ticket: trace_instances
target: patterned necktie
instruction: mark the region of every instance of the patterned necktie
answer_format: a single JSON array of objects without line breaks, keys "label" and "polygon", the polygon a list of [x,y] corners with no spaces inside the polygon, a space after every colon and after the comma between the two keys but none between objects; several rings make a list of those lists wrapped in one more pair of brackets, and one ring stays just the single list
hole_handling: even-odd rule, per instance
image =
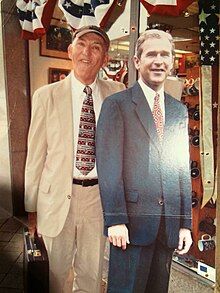
[{"label": "patterned necktie", "polygon": [[89,86],[86,86],[84,90],[86,96],[83,102],[80,118],[79,131],[77,150],[76,157],[76,167],[83,175],[87,175],[95,166],[95,137],[96,125],[95,114],[93,105],[92,90]]},{"label": "patterned necktie", "polygon": [[154,103],[153,110],[152,112],[154,121],[156,126],[156,128],[158,135],[160,141],[162,141],[163,137],[163,116],[159,101],[159,95],[157,92],[156,95],[154,99]]}]

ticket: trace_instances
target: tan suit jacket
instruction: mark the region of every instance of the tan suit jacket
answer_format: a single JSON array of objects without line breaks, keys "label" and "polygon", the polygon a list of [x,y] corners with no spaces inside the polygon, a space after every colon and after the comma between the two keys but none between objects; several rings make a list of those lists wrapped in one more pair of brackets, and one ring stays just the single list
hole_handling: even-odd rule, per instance
[{"label": "tan suit jacket", "polygon": [[[25,208],[27,212],[37,212],[37,224],[38,232],[49,237],[54,237],[58,235],[63,228],[69,209],[72,190],[73,158],[74,151],[73,148],[73,121],[71,87],[71,80],[70,75],[62,81],[41,87],[34,94],[32,102],[32,116],[28,138],[28,150],[25,173]],[[103,99],[108,96],[114,93],[124,89],[124,85],[118,82],[99,80],[98,78],[97,82]]]}]

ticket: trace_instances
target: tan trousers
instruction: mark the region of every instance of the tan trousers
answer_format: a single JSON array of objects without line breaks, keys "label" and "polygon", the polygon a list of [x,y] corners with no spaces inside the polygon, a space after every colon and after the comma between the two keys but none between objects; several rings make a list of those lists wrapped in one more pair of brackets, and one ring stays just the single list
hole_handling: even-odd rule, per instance
[{"label": "tan trousers", "polygon": [[[43,235],[44,240],[48,251],[50,266],[50,292],[53,293],[85,292],[90,293],[100,293],[101,284],[102,270],[104,256],[105,238],[103,235],[103,218],[98,185],[88,187],[84,187],[74,184],[70,208],[65,224],[61,232],[57,237],[52,238]],[[73,270],[71,269],[73,265]]]}]

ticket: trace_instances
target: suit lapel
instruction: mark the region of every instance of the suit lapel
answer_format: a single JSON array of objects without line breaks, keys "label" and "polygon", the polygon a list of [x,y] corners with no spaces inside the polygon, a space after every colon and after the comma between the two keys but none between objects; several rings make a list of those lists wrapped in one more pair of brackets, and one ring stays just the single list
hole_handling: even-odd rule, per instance
[{"label": "suit lapel", "polygon": [[139,84],[137,82],[132,88],[132,99],[133,101],[136,105],[136,109],[135,109],[139,119],[150,138],[153,143],[158,150],[159,152],[160,150],[160,144],[158,136],[153,118],[151,110],[142,90]]},{"label": "suit lapel", "polygon": [[54,104],[58,112],[59,120],[61,126],[62,136],[64,140],[65,146],[67,150],[71,147],[71,152],[73,155],[73,119],[72,108],[71,79],[71,75],[69,75],[61,82],[59,84],[56,90],[53,95],[54,99]]},{"label": "suit lapel", "polygon": [[164,138],[165,140],[167,136],[168,138],[170,134],[170,132],[173,132],[173,121],[175,112],[174,114],[173,112],[174,110],[172,106],[171,101],[168,95],[165,92],[165,119],[164,134]]},{"label": "suit lapel", "polygon": [[101,83],[103,82],[101,80],[97,79],[97,85],[99,89],[100,93],[100,96],[103,101],[104,99],[109,93],[106,92],[106,90],[105,83]]},{"label": "suit lapel", "polygon": [[99,89],[101,99],[104,101],[105,98],[113,93],[113,87],[110,87],[109,84],[104,81],[103,81],[99,79],[97,79],[97,85]]}]

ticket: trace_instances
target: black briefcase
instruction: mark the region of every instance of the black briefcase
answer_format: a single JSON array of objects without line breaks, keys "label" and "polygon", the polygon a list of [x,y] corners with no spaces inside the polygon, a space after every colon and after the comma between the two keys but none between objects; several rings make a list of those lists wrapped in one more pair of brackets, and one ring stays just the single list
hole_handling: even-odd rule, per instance
[{"label": "black briefcase", "polygon": [[24,293],[49,293],[49,264],[48,257],[45,245],[44,246],[43,238],[36,235],[34,237],[30,237],[29,233],[27,228],[25,226],[24,231],[24,252],[23,256],[24,272]]}]

